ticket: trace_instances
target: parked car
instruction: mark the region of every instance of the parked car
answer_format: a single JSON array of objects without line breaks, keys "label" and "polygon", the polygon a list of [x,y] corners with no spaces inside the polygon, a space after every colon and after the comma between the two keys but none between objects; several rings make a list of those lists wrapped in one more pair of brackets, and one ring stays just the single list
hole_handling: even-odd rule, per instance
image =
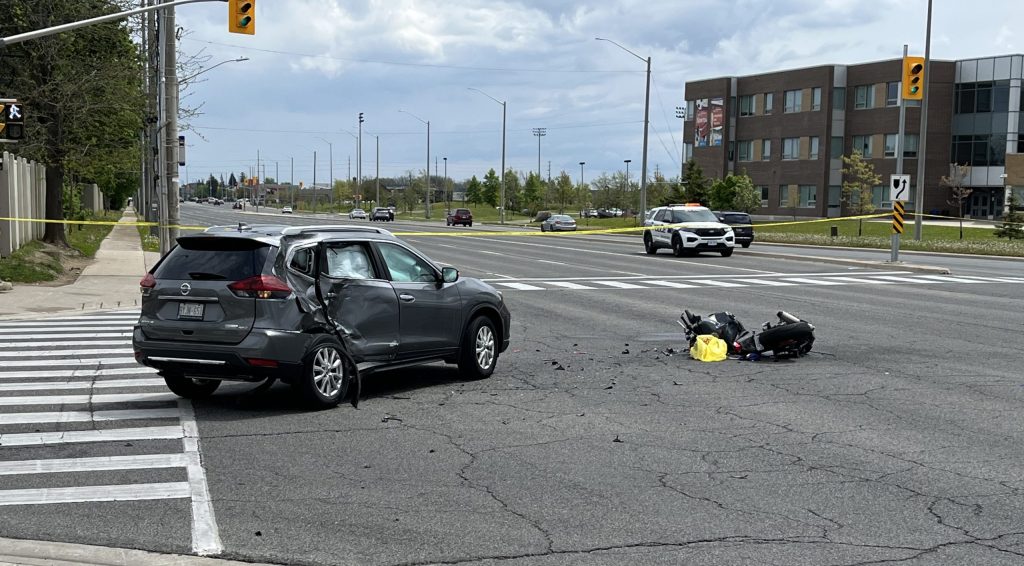
[{"label": "parked car", "polygon": [[576,231],[577,227],[576,221],[570,216],[562,214],[556,214],[552,215],[541,223],[541,232],[552,231]]},{"label": "parked car", "polygon": [[590,208],[592,209],[587,209],[581,210],[580,215],[581,218],[598,218],[598,213],[597,209]]},{"label": "parked car", "polygon": [[367,219],[367,214],[363,209],[359,208],[354,208],[356,209],[351,210],[348,215],[349,219],[363,219],[363,220]]},{"label": "parked car", "polygon": [[293,213],[292,207],[288,206],[284,206],[283,208],[282,206],[281,212],[285,214],[289,214]]},{"label": "parked car", "polygon": [[364,226],[238,226],[215,226],[202,233],[178,237],[177,244],[141,281],[141,316],[132,334],[135,357],[142,364],[156,369],[172,392],[189,399],[211,395],[224,380],[257,382],[276,378],[293,385],[312,406],[323,408],[336,405],[345,395],[353,377],[385,369],[436,362],[456,363],[463,378],[486,378],[494,372],[499,355],[509,347],[510,314],[499,291],[478,279],[461,277],[456,267],[439,265],[386,230]]},{"label": "parked car", "polygon": [[536,214],[533,220],[535,222],[543,222],[547,220],[553,213],[549,211],[540,211],[536,213]]},{"label": "parked car", "polygon": [[390,221],[394,220],[394,214],[389,208],[383,207],[375,207],[370,216],[370,221]]},{"label": "parked car", "polygon": [[744,248],[748,248],[754,240],[754,233],[753,222],[749,214],[744,212],[724,211],[715,211],[714,213],[720,222],[732,226],[735,237],[735,242]]},{"label": "parked car", "polygon": [[473,222],[473,216],[470,210],[466,208],[458,208],[453,211],[450,211],[447,216],[446,225],[451,226],[458,224],[465,226],[472,226]]}]

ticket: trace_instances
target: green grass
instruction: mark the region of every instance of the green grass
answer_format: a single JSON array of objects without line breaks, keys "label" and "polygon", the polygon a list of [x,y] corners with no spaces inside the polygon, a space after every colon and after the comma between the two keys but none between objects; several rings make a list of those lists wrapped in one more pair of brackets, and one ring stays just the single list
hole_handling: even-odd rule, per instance
[{"label": "green grass", "polygon": [[27,283],[34,283],[54,280],[64,271],[59,260],[47,254],[42,253],[46,246],[39,241],[32,241],[13,253],[10,257],[0,259],[0,280]]},{"label": "green grass", "polygon": [[[68,224],[66,234],[69,245],[80,252],[84,256],[90,258],[94,257],[102,241],[112,231],[113,225],[90,225]],[[120,212],[110,212],[93,214],[86,220],[116,222],[120,217]]]},{"label": "green grass", "polygon": [[[636,218],[577,218],[579,210],[572,208],[566,208],[565,213],[576,219],[580,229],[621,228],[639,226]],[[486,205],[464,205],[460,201],[451,202],[451,209],[462,208],[469,208],[473,215],[474,222],[493,224],[500,222],[500,212],[497,208]],[[528,216],[510,211],[506,213],[505,221],[510,224],[539,226],[538,222],[533,222],[534,215]],[[431,206],[432,218],[428,221],[445,223],[447,206],[443,203],[436,203]],[[421,207],[410,213],[400,209],[395,219],[425,221],[424,215],[425,209]],[[559,213],[557,208],[546,209],[553,213]]]},{"label": "green grass", "polygon": [[160,252],[159,242],[159,238],[150,234],[151,226],[137,226],[141,241],[143,250],[147,252]]}]

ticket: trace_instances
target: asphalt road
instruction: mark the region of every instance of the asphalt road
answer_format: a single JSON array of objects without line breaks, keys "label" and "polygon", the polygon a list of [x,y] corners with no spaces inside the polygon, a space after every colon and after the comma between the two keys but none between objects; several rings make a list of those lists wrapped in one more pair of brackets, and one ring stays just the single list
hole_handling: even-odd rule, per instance
[{"label": "asphalt road", "polygon": [[[256,395],[243,386],[223,387],[213,398],[194,403],[209,491],[226,557],[301,564],[951,564],[1020,564],[1024,555],[1022,384],[1020,361],[1024,280],[1021,263],[987,259],[928,258],[927,264],[957,263],[952,277],[783,259],[738,251],[730,259],[708,254],[693,258],[644,254],[638,237],[484,235],[472,237],[412,236],[405,238],[436,260],[458,266],[463,276],[484,278],[502,290],[513,316],[513,340],[492,378],[477,382],[460,382],[454,368],[439,365],[374,375],[358,411],[347,405],[323,412],[305,412],[285,386]],[[158,550],[181,550],[188,514],[164,502],[147,506],[107,503],[74,503],[78,520],[46,524],[43,511],[0,507],[0,535],[45,533],[56,540],[108,543]],[[787,361],[701,363],[688,359],[677,319],[683,308],[702,313],[728,309],[752,327],[784,309],[816,324],[817,340],[810,356]],[[189,203],[183,206],[183,223],[254,222],[259,216]],[[386,225],[390,230],[469,234],[486,230],[400,222]],[[300,216],[272,215],[273,222],[320,223]],[[163,517],[161,535],[144,534],[153,517]],[[32,526],[14,530],[9,520],[17,516]]]}]

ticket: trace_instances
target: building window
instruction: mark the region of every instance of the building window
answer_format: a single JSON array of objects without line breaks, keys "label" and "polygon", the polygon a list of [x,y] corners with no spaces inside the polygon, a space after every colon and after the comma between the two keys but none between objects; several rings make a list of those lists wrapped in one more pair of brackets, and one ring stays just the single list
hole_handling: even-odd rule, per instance
[{"label": "building window", "polygon": [[739,108],[739,116],[752,116],[755,114],[754,107],[754,97],[751,95],[747,95],[743,96],[740,96],[738,100]]},{"label": "building window", "polygon": [[817,111],[821,109],[821,100],[822,90],[820,87],[812,88],[812,98],[811,111]]},{"label": "building window", "polygon": [[812,208],[816,205],[817,187],[813,185],[799,185],[799,192],[800,196],[799,203],[799,207],[804,208]]},{"label": "building window", "polygon": [[771,114],[773,110],[773,93],[765,93],[764,98],[764,114]]},{"label": "building window", "polygon": [[919,134],[904,134],[904,141],[903,154],[905,158],[918,158]]},{"label": "building window", "polygon": [[887,82],[887,90],[886,105],[887,107],[898,106],[900,94],[900,82]]},{"label": "building window", "polygon": [[831,159],[840,159],[844,154],[844,149],[843,138],[838,136],[831,137],[830,155]]},{"label": "building window", "polygon": [[762,142],[762,151],[761,160],[766,161],[771,161],[771,139],[763,139]]},{"label": "building window", "polygon": [[846,89],[843,87],[833,87],[833,93],[832,106],[833,110],[845,111],[846,105],[845,99],[846,93]]},{"label": "building window", "polygon": [[756,187],[759,189],[761,197],[761,207],[766,209],[769,205],[769,187],[766,185],[760,185]]},{"label": "building window", "polygon": [[738,157],[738,161],[752,161],[753,157],[753,146],[752,141],[749,140],[745,141],[737,141]]},{"label": "building window", "polygon": [[779,207],[786,207],[790,206],[789,199],[789,185],[779,185]]},{"label": "building window", "polygon": [[799,138],[782,138],[782,160],[794,160],[799,158],[800,144]]},{"label": "building window", "polygon": [[809,137],[809,159],[815,160],[818,159],[820,146],[820,137]]},{"label": "building window", "polygon": [[792,113],[801,111],[802,91],[798,90],[790,90],[784,92],[784,113]]},{"label": "building window", "polygon": [[867,109],[872,108],[874,96],[874,85],[864,85],[855,87],[855,109]]},{"label": "building window", "polygon": [[686,110],[685,121],[691,121],[695,119],[695,100],[688,100],[686,103]]},{"label": "building window", "polygon": [[885,202],[885,198],[889,195],[885,191],[885,187],[881,186],[872,187],[872,202],[873,206],[877,209],[883,208],[883,203]]},{"label": "building window", "polygon": [[866,158],[872,158],[872,136],[853,136],[851,151],[858,151]]},{"label": "building window", "polygon": [[728,147],[728,161],[735,161],[736,144],[735,142],[729,142]]},{"label": "building window", "polygon": [[886,134],[885,137],[884,157],[896,157],[896,149],[898,134]]}]

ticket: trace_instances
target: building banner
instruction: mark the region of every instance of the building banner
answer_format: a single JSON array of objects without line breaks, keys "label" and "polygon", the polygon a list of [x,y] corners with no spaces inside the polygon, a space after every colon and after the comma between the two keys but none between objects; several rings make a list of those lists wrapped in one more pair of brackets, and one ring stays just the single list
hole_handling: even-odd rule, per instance
[{"label": "building banner", "polygon": [[724,98],[715,98],[710,100],[711,127],[710,132],[710,145],[715,146],[721,146],[723,142],[724,122]]},{"label": "building banner", "polygon": [[709,103],[708,99],[697,99],[695,102],[696,109],[695,124],[695,136],[694,145],[697,147],[706,147],[709,145],[710,131],[710,112],[708,107]]}]

